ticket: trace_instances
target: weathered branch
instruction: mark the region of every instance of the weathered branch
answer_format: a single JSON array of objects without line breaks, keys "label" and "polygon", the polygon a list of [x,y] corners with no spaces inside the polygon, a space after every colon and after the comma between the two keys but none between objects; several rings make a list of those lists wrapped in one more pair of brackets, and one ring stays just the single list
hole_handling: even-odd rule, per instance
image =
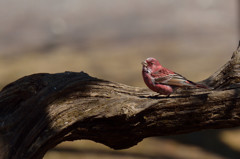
[{"label": "weathered branch", "polygon": [[54,74],[49,74],[45,73],[32,75],[24,77],[6,86],[0,93],[0,159],[39,159],[43,157],[47,150],[66,140],[88,139],[102,143],[112,148],[117,149],[128,148],[136,144],[146,137],[185,133],[207,129],[216,129],[230,127],[240,126],[240,89],[239,85],[240,79],[240,54],[238,49],[233,55],[231,60],[225,64],[222,68],[207,79],[201,82],[213,88],[213,90],[195,89],[179,90],[168,98],[154,93],[147,89],[139,88],[111,82],[91,77],[85,73],[81,72],[79,73],[69,72]]}]

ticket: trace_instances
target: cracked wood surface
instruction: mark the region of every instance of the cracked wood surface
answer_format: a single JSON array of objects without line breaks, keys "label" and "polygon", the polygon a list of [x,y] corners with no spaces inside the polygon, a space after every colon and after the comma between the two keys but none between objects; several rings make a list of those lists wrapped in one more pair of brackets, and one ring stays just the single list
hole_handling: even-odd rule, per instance
[{"label": "cracked wood surface", "polygon": [[94,78],[83,72],[78,73],[72,72],[67,72],[55,74],[44,73],[29,75],[9,84],[0,91],[0,159],[41,159],[47,151],[63,141],[83,139],[87,139],[104,144],[115,149],[121,149],[128,148],[135,145],[143,139],[152,136],[160,136],[187,133],[197,131],[204,129],[216,129],[240,126],[240,89],[239,85],[240,79],[240,54],[239,49],[233,53],[232,59],[215,73],[207,79],[200,82],[212,88],[208,90],[204,89],[180,89],[169,97],[159,95],[147,89],[129,86],[122,84]]}]

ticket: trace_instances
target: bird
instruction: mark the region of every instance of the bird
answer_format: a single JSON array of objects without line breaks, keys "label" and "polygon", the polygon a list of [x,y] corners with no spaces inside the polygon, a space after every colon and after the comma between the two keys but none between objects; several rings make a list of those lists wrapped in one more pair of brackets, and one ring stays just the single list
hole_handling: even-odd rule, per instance
[{"label": "bird", "polygon": [[165,95],[169,96],[178,88],[190,87],[195,88],[201,88],[208,89],[208,87],[204,85],[195,83],[187,79],[181,75],[170,70],[162,66],[159,62],[159,61],[152,57],[148,57],[145,61],[142,62],[142,73],[143,79],[148,88],[155,92],[159,93],[161,95]]}]

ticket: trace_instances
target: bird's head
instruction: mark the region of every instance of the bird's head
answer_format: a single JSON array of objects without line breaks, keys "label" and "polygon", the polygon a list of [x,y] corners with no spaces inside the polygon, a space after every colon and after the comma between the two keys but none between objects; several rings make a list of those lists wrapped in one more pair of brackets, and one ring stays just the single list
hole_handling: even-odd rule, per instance
[{"label": "bird's head", "polygon": [[150,57],[148,58],[144,61],[142,62],[143,68],[150,70],[154,72],[156,70],[160,69],[162,66],[160,64],[155,58]]}]

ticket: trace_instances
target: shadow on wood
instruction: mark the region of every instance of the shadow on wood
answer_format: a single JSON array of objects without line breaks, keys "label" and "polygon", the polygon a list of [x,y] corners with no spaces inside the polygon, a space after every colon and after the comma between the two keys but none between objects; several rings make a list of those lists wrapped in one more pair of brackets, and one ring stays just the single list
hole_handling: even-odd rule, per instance
[{"label": "shadow on wood", "polygon": [[24,77],[8,85],[1,90],[0,95],[0,159],[41,159],[47,151],[63,141],[83,139],[87,139],[104,144],[114,149],[121,149],[128,148],[135,145],[144,138],[152,136],[161,136],[186,133],[198,131],[204,129],[217,129],[240,126],[240,105],[239,101],[240,95],[240,74],[239,69],[240,65],[240,52],[238,50],[233,53],[231,60],[225,64],[222,68],[207,79],[200,82],[214,89],[211,90],[201,89],[190,89],[180,90],[169,97],[161,96],[146,89],[124,85],[94,78],[83,72],[77,73],[69,72],[54,74],[49,74],[45,73],[32,75]]}]

